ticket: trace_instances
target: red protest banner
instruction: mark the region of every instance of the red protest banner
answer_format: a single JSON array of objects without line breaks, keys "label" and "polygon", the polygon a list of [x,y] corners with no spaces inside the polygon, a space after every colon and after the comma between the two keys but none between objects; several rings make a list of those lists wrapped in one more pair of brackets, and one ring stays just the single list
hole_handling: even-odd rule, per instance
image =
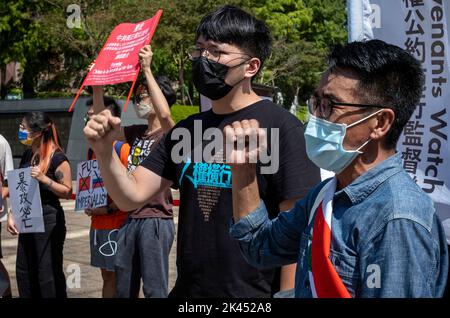
[{"label": "red protest banner", "polygon": [[126,110],[130,98],[137,78],[140,70],[140,66],[138,54],[139,50],[144,46],[149,44],[158,24],[160,18],[162,14],[162,10],[158,10],[155,16],[147,20],[136,23],[123,23],[116,26],[110,35],[78,91],[76,96],[69,109],[69,113],[73,108],[84,86],[89,85],[98,85],[115,84],[124,82],[133,81],[133,83],[127,98],[124,108]]}]

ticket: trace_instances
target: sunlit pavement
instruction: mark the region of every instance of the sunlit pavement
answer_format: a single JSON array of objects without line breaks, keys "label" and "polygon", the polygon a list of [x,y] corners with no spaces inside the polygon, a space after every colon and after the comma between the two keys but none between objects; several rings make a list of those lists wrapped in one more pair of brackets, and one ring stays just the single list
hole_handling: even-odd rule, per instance
[{"label": "sunlit pavement", "polygon": [[[68,297],[91,298],[96,298],[101,297],[102,281],[100,269],[90,266],[89,234],[90,218],[83,213],[78,212],[74,212],[75,201],[71,200],[61,200],[65,212],[67,232],[64,248],[64,266],[68,287],[67,289]],[[6,229],[6,222],[3,221],[1,234],[3,257],[2,261],[9,273],[11,280],[13,297],[18,297],[17,286],[15,275],[15,266],[17,246],[17,238],[10,235]],[[169,262],[169,290],[173,287],[176,277],[176,264],[175,260],[176,246],[176,238],[171,251]],[[175,216],[174,221],[177,228],[178,207],[174,207],[174,212]],[[178,192],[173,191],[174,199],[178,199]],[[79,271],[80,280],[76,281],[77,271]]]}]

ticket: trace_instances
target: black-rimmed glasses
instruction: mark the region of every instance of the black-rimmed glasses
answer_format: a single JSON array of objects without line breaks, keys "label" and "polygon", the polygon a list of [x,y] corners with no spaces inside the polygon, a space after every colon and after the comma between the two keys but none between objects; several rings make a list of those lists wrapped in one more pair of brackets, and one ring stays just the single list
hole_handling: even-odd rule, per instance
[{"label": "black-rimmed glasses", "polygon": [[215,48],[206,48],[194,47],[189,50],[188,54],[190,59],[198,58],[202,56],[206,57],[207,58],[216,62],[219,62],[220,58],[222,54],[237,54],[250,56],[249,54],[240,52],[231,52],[225,51]]},{"label": "black-rimmed glasses", "polygon": [[331,98],[323,97],[325,98],[319,98],[313,95],[307,102],[308,109],[310,113],[319,117],[323,119],[329,119],[335,106],[343,106],[362,107],[366,107],[371,108],[369,107],[380,108],[387,108],[389,107],[375,104],[360,104],[356,103],[338,102],[333,101]]}]

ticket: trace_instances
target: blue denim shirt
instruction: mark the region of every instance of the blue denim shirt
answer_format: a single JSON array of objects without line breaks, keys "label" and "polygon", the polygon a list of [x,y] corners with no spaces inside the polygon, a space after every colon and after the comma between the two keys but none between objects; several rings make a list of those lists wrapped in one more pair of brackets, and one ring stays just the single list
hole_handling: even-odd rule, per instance
[{"label": "blue denim shirt", "polygon": [[[442,297],[445,288],[448,271],[448,255],[446,239],[441,223],[437,217],[431,199],[420,189],[403,169],[400,153],[389,158],[359,177],[346,187],[336,192],[333,199],[332,232],[330,259],[340,277],[348,290],[353,297]],[[328,180],[321,183],[313,189],[289,211],[283,212],[275,219],[269,221],[266,209],[262,201],[257,209],[231,226],[230,234],[238,240],[245,258],[252,265],[259,268],[274,267],[297,262],[295,289],[295,297],[312,297],[308,273],[308,243],[310,228],[314,222],[308,225],[310,211],[318,193]]]}]

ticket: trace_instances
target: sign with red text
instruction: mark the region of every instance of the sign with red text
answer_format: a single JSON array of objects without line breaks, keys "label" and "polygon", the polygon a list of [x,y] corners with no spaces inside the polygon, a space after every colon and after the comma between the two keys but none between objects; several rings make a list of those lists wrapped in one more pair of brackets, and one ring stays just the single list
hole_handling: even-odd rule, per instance
[{"label": "sign with red text", "polygon": [[163,11],[159,10],[153,18],[137,23],[124,23],[120,24],[114,28],[91,68],[70,107],[69,111],[71,111],[83,87],[87,85],[91,86],[100,85],[114,84],[132,81],[133,85],[128,96],[125,106],[127,105],[140,69],[138,52],[144,46],[150,43]]}]

